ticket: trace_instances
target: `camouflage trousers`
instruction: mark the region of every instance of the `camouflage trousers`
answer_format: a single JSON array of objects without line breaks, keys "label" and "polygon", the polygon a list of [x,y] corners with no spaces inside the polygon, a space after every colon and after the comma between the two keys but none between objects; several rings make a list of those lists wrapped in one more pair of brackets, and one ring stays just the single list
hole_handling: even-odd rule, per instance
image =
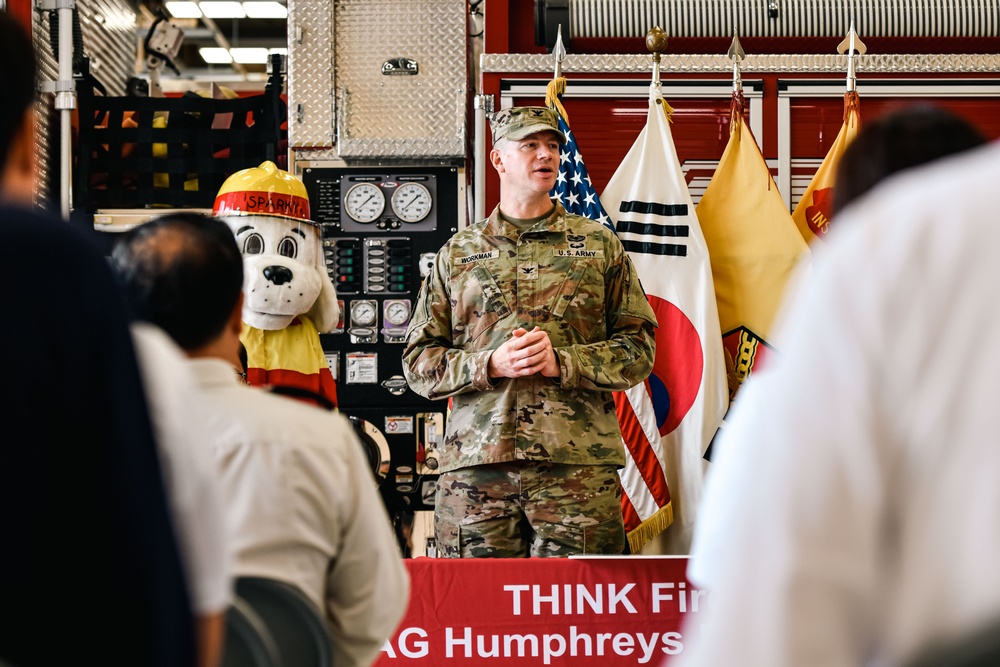
[{"label": "camouflage trousers", "polygon": [[435,503],[435,536],[439,555],[443,557],[556,557],[580,554],[617,554],[623,552],[625,536],[621,507],[622,492],[616,465],[574,465],[528,462],[515,462],[468,467],[440,474]]}]

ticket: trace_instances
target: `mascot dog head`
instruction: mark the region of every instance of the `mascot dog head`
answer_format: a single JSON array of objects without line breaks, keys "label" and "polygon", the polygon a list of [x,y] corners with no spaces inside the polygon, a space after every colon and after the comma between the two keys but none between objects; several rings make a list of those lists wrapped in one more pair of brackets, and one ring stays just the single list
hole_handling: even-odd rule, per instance
[{"label": "mascot dog head", "polygon": [[232,230],[244,256],[244,305],[242,318],[245,323],[258,329],[279,330],[288,326],[297,315],[306,315],[320,332],[332,331],[338,323],[339,311],[335,289],[327,273],[320,229],[310,218],[308,197],[304,185],[297,179],[270,162],[264,162],[259,167],[242,170],[230,176],[219,190],[212,213],[226,222]]}]

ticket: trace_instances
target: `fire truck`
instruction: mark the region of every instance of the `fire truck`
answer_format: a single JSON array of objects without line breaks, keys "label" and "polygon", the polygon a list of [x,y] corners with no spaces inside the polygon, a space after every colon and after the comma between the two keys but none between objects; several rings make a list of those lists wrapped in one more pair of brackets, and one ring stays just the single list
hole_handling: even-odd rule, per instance
[{"label": "fire truck", "polygon": [[[438,457],[447,418],[447,404],[415,395],[403,379],[400,355],[414,300],[434,254],[453,233],[489,212],[498,200],[498,179],[486,163],[490,144],[486,114],[510,106],[544,104],[546,85],[558,70],[568,81],[563,100],[597,192],[603,189],[644,124],[654,59],[644,40],[651,27],[661,27],[668,39],[657,66],[665,98],[674,109],[672,134],[695,204],[705,190],[728,140],[734,63],[729,51],[736,33],[746,57],[738,63],[750,126],[789,210],[794,208],[842,125],[845,86],[857,85],[863,121],[915,100],[931,101],[969,119],[989,138],[1000,137],[1000,1],[752,0],[287,0],[287,57],[274,59],[267,82],[241,96],[255,101],[224,109],[254,118],[261,152],[240,154],[222,134],[197,135],[226,146],[222,172],[256,165],[262,155],[277,159],[306,183],[314,219],[323,227],[329,274],[341,299],[342,323],[321,339],[339,389],[340,411],[357,419],[374,457],[386,506],[402,530],[432,509]],[[210,207],[215,190],[208,172],[189,166],[149,162],[169,185],[112,193],[97,202],[94,192],[110,193],[60,117],[72,108],[79,85],[101,85],[104,99],[125,99],[127,82],[145,56],[136,39],[136,7],[125,0],[76,0],[77,26],[90,61],[88,71],[73,74],[50,24],[74,2],[8,0],[9,7],[32,25],[45,76],[38,136],[43,182],[36,197],[99,229],[114,230],[152,206]],[[202,118],[225,101],[206,99],[184,112]],[[411,541],[413,555],[426,553],[430,533]],[[105,126],[121,124],[122,112],[109,108]],[[838,50],[853,28],[859,42]],[[174,139],[188,151],[194,140]],[[204,160],[220,159],[216,149]]]}]

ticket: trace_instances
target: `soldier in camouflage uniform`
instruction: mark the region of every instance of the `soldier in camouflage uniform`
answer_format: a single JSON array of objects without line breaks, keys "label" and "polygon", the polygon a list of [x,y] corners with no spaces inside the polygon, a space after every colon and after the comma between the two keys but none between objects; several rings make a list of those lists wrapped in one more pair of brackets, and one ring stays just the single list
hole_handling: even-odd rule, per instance
[{"label": "soldier in camouflage uniform", "polygon": [[493,145],[490,158],[501,179],[501,202],[488,219],[455,234],[437,254],[432,270],[423,283],[408,333],[403,360],[407,381],[413,390],[429,399],[453,398],[444,444],[439,453],[441,474],[436,497],[435,530],[439,552],[448,557],[560,556],[583,553],[621,553],[625,540],[618,473],[626,461],[612,394],[644,381],[653,367],[655,319],[633,266],[616,236],[601,224],[569,213],[548,197],[557,177],[560,144],[566,142],[553,111],[539,107],[519,107],[498,112],[492,119]]}]

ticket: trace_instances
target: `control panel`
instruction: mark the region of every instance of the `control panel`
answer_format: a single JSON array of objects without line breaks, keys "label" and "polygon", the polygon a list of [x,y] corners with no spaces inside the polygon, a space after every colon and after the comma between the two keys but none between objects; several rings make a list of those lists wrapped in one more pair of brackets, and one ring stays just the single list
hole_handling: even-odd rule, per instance
[{"label": "control panel", "polygon": [[306,167],[300,174],[309,194],[312,217],[323,228],[327,270],[337,289],[342,316],[336,331],[320,337],[338,388],[339,409],[345,414],[365,421],[374,436],[387,442],[390,461],[380,487],[389,513],[432,509],[437,473],[437,450],[443,441],[447,401],[429,401],[410,390],[403,375],[401,358],[406,333],[423,277],[429,273],[438,250],[457,230],[462,209],[459,194],[463,174],[455,167],[442,166],[346,167]]},{"label": "control panel", "polygon": [[[438,201],[438,175],[430,172],[394,171],[381,170],[377,172],[348,171],[334,177],[330,174],[318,175],[315,184],[315,202],[310,192],[310,201],[314,219],[321,224],[334,225],[344,232],[413,231],[435,231],[438,226],[438,215],[441,208]],[[310,169],[306,171],[330,171]],[[451,217],[445,212],[445,218]]]},{"label": "control panel", "polygon": [[[413,253],[413,237],[406,235],[398,236],[372,237],[345,236],[327,241],[325,245],[329,272],[340,294],[398,295],[414,291],[414,276],[411,272]],[[416,279],[416,288],[419,289],[419,275]],[[433,261],[433,253],[429,253],[429,259]]]}]

